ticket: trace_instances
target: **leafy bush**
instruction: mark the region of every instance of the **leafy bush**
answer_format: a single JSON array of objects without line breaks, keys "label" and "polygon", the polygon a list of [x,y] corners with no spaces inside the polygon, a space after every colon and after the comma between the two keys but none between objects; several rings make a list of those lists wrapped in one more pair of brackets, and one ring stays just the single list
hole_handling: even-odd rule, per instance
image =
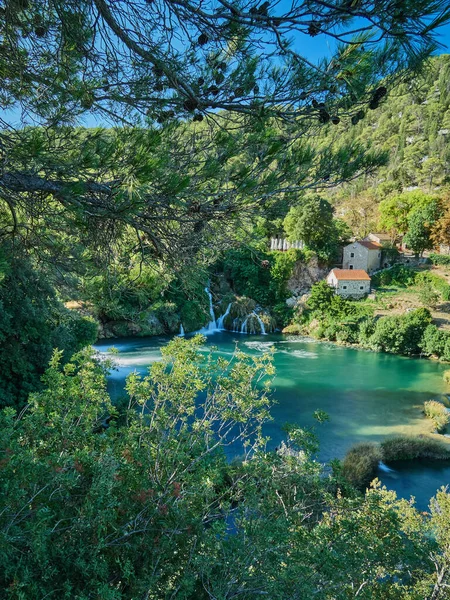
[{"label": "leafy bush", "polygon": [[450,416],[446,408],[442,403],[432,400],[431,400],[424,403],[424,412],[427,417],[431,419],[438,433],[442,433],[445,429],[450,420]]},{"label": "leafy bush", "polygon": [[55,292],[43,275],[38,272],[27,258],[12,253],[10,248],[0,248],[4,269],[0,287],[0,407],[11,405],[21,408],[27,400],[29,394],[41,387],[41,378],[56,347],[64,351],[64,360],[68,360],[72,355],[83,347],[94,343],[97,337],[97,323],[91,318],[82,317],[77,312],[67,310],[57,298]]},{"label": "leafy bush", "polygon": [[445,460],[450,459],[450,451],[445,443],[435,439],[424,437],[402,436],[390,438],[385,440],[380,444],[382,452],[383,460],[390,462],[402,460],[408,460],[424,458],[429,459]]},{"label": "leafy bush", "polygon": [[440,297],[436,291],[431,288],[427,286],[423,286],[419,291],[418,296],[420,301],[425,307],[429,307],[434,308],[436,307],[439,301]]},{"label": "leafy bush", "polygon": [[391,316],[383,317],[378,320],[373,334],[368,341],[368,346],[376,350],[399,354],[412,355],[420,353],[421,349],[421,343],[424,332],[431,321],[431,314],[427,309],[422,308],[400,316]]},{"label": "leafy bush", "polygon": [[368,344],[369,340],[374,333],[376,328],[376,321],[374,317],[367,316],[361,320],[359,324],[358,337],[358,342],[364,346]]},{"label": "leafy bush", "polygon": [[438,329],[435,325],[431,324],[426,327],[420,343],[423,353],[429,356],[433,355],[446,360],[450,355],[450,335],[448,332]]},{"label": "leafy bush", "polygon": [[347,453],[342,464],[342,476],[352,485],[358,489],[364,490],[375,477],[377,472],[379,463],[382,459],[382,454],[378,445],[370,443],[361,443],[352,447]]},{"label": "leafy bush", "polygon": [[386,269],[374,274],[371,282],[373,287],[380,287],[393,285],[394,286],[408,287],[414,284],[417,273],[412,269],[403,265],[397,265],[391,268]]},{"label": "leafy bush", "polygon": [[289,297],[290,293],[287,288],[287,283],[292,274],[295,263],[301,259],[306,260],[306,254],[299,250],[291,249],[286,252],[276,252],[266,253],[247,247],[232,249],[226,252],[223,262],[221,267],[233,290],[237,295],[252,298],[260,305],[268,307],[278,306],[278,312],[282,322],[291,315],[284,310],[280,306]]},{"label": "leafy bush", "polygon": [[442,299],[442,300],[446,301],[450,300],[450,285],[441,277],[433,273],[427,272],[417,273],[416,279],[416,283],[422,284],[424,289],[428,289],[430,294],[434,291],[439,293]]},{"label": "leafy bush", "polygon": [[433,264],[437,265],[450,266],[450,255],[440,255],[442,254],[430,253],[429,258],[432,262]]}]

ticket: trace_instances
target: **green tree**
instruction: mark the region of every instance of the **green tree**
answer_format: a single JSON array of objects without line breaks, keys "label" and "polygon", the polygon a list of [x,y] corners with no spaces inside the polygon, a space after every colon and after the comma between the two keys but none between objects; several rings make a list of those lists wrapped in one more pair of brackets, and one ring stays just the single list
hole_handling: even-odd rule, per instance
[{"label": "green tree", "polygon": [[436,200],[435,196],[430,196],[419,190],[415,191],[407,192],[390,197],[380,202],[379,208],[380,216],[380,225],[382,229],[391,232],[394,240],[400,235],[404,235],[408,230],[410,217],[415,211],[425,209],[428,205]]},{"label": "green tree", "polygon": [[328,311],[333,301],[335,296],[335,292],[333,288],[324,280],[313,285],[307,302],[308,306],[314,311],[324,314]]},{"label": "green tree", "polygon": [[[445,597],[448,574],[449,495],[441,490],[433,502],[431,519],[417,512],[411,504],[376,485],[360,496],[340,477],[338,464],[326,472],[310,455],[317,448],[312,431],[290,426],[286,445],[277,453],[265,451],[260,427],[268,415],[269,399],[260,384],[271,374],[270,358],[267,354],[254,358],[241,354],[215,362],[198,352],[203,338],[188,340],[175,339],[163,351],[163,361],[153,364],[146,378],[133,373],[127,380],[128,410],[118,414],[106,392],[104,368],[84,351],[62,369],[57,352],[45,376],[46,390],[31,396],[30,409],[16,419],[11,408],[0,414],[0,482],[3,492],[0,499],[0,584],[12,599],[34,600],[57,593],[60,599],[97,596],[109,600],[123,600],[146,596],[158,600],[169,596],[186,600],[239,596],[247,600],[266,594],[273,600],[311,598],[346,600],[357,590],[363,600]],[[232,442],[243,445],[244,460],[226,461],[224,448]]]},{"label": "green tree", "polygon": [[387,352],[409,355],[419,354],[421,350],[423,336],[432,319],[429,311],[425,308],[421,308],[404,315],[383,317],[376,322],[375,330],[368,342],[369,347]]},{"label": "green tree", "polygon": [[[62,0],[8,0],[0,11],[0,103],[14,115],[21,114],[23,126],[38,122],[44,127],[4,127],[1,140],[5,167],[0,177],[1,229],[13,237],[24,236],[30,245],[50,244],[53,255],[61,256],[55,240],[63,229],[80,232],[83,243],[107,252],[125,232],[133,232],[144,256],[190,258],[231,231],[233,224],[260,212],[261,207],[290,199],[306,189],[328,187],[374,171],[386,157],[386,151],[375,152],[362,140],[338,141],[350,120],[361,122],[366,110],[383,106],[388,91],[418,70],[435,48],[436,29],[447,22],[450,15],[443,0],[406,1],[398,11],[368,5],[360,6],[356,15],[353,6],[301,2],[288,9],[275,1],[256,6],[240,0],[229,6],[213,0],[205,10],[194,4],[155,6],[147,1],[82,0],[75,6]],[[292,35],[320,36],[338,41],[330,56],[314,65],[290,39]],[[333,143],[314,145],[317,127],[340,131]],[[100,125],[124,125],[110,130],[74,128],[84,119]],[[43,223],[53,234],[42,235]]]},{"label": "green tree", "polygon": [[408,230],[404,238],[405,245],[413,250],[416,255],[422,255],[425,250],[432,249],[434,244],[432,234],[434,226],[440,215],[440,206],[438,200],[434,200],[422,208],[417,208],[413,210],[408,219]]},{"label": "green tree", "polygon": [[303,241],[307,248],[314,251],[323,251],[329,248],[330,240],[333,236],[335,232],[334,228],[333,209],[329,202],[319,196],[304,196],[297,205],[292,207],[288,213],[284,221],[284,229],[290,241]]},{"label": "green tree", "polygon": [[0,252],[3,275],[0,286],[0,406],[13,405],[20,408],[26,403],[29,393],[40,387],[40,379],[46,368],[55,346],[64,351],[64,359],[68,360],[74,352],[95,341],[97,337],[97,323],[93,320],[69,311],[59,302],[52,287],[48,284],[44,277],[33,268],[28,259],[15,255],[9,246],[2,246]]}]

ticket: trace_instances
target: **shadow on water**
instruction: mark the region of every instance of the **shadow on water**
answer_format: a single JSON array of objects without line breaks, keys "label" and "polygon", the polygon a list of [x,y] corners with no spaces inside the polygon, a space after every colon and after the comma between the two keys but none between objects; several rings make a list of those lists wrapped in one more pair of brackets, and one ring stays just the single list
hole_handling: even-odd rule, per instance
[{"label": "shadow on water", "polygon": [[[361,441],[379,441],[389,435],[422,433],[430,429],[421,412],[423,402],[432,398],[441,399],[447,390],[442,377],[445,366],[435,362],[363,351],[315,341],[307,338],[277,335],[252,336],[222,332],[207,337],[204,352],[212,345],[217,347],[217,355],[231,356],[237,343],[242,350],[255,355],[273,348],[277,375],[274,384],[274,404],[272,411],[273,420],[266,425],[264,434],[271,437],[269,448],[275,448],[284,437],[282,427],[287,421],[307,426],[314,425],[313,412],[319,408],[330,415],[330,422],[316,428],[321,446],[318,459],[325,461],[335,457],[342,458],[351,445]],[[108,388],[113,399],[122,395],[125,377],[135,369],[144,375],[150,365],[161,358],[160,348],[170,340],[164,337],[151,338],[107,340],[95,346],[102,353],[112,346],[119,350],[117,371],[113,372],[108,382]],[[422,462],[402,466],[397,475],[386,473],[379,474],[383,482],[405,498],[415,494],[423,511],[426,507],[427,500],[441,486],[450,482],[450,467],[435,466]]]}]

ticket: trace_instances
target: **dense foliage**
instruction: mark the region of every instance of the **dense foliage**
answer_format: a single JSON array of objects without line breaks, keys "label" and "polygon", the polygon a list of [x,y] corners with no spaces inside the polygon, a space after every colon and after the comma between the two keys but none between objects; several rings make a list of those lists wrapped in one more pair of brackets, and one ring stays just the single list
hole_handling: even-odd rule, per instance
[{"label": "dense foliage", "polygon": [[285,324],[286,319],[292,315],[285,302],[291,294],[288,290],[287,285],[292,273],[296,261],[306,261],[311,257],[311,253],[292,249],[286,252],[268,252],[248,246],[237,249],[232,249],[224,253],[224,258],[218,265],[233,290],[236,294],[254,299],[259,304],[264,307],[270,307],[279,320],[279,325]]},{"label": "dense foliage", "polygon": [[68,360],[73,354],[85,346],[94,342],[97,336],[97,323],[92,319],[67,310],[56,297],[54,289],[48,283],[43,275],[36,271],[28,259],[16,254],[15,250],[7,246],[1,246],[0,252],[0,406],[12,405],[20,408],[26,403],[29,393],[40,387],[40,378],[46,369],[54,348],[58,347],[63,353],[64,361]]},{"label": "dense foliage", "polygon": [[[305,309],[295,316],[296,322],[312,335],[334,341],[357,344],[372,350],[408,355],[413,355],[422,353],[435,354],[434,350],[435,339],[450,339],[448,332],[441,332],[431,323],[432,319],[428,309],[420,308],[401,315],[384,316],[377,318],[373,318],[373,307],[369,304],[348,299],[337,296],[324,280],[313,286]],[[391,269],[385,272],[392,283],[397,276],[402,282],[409,281],[411,270],[401,267],[395,270]],[[427,274],[422,274],[425,281]]]},{"label": "dense foliage", "polygon": [[388,152],[389,158],[385,166],[380,167],[375,176],[360,177],[355,182],[333,190],[328,194],[356,235],[363,236],[378,228],[391,232],[394,237],[407,231],[408,205],[424,192],[432,196],[450,184],[449,173],[450,95],[449,91],[450,55],[443,54],[430,60],[421,76],[398,86],[378,111],[368,111],[363,119],[351,128],[336,131],[331,129],[323,138],[323,146],[330,144],[338,136],[342,139],[355,141],[370,140],[372,149]]},{"label": "dense foliage", "polygon": [[351,238],[351,232],[344,222],[334,218],[333,209],[331,205],[327,200],[317,196],[305,196],[290,209],[284,220],[284,229],[290,242],[302,241],[307,249],[311,250],[328,259],[339,257],[339,247]]},{"label": "dense foliage", "polygon": [[[11,598],[32,600],[57,594],[60,599],[99,597],[108,600],[147,598],[201,599],[235,597],[251,600],[263,594],[278,600],[312,598],[345,600],[359,590],[358,597],[367,600],[445,598],[450,557],[448,551],[449,495],[441,490],[432,502],[430,515],[419,514],[409,502],[396,499],[395,494],[374,486],[363,496],[356,495],[341,478],[337,464],[327,473],[309,454],[316,447],[310,432],[290,427],[287,453],[266,453],[259,429],[268,415],[269,400],[259,385],[271,372],[269,355],[253,358],[241,354],[214,362],[199,353],[200,337],[187,341],[176,339],[163,350],[163,362],[154,364],[145,379],[132,374],[127,381],[128,409],[118,414],[106,394],[103,368],[85,351],[62,369],[59,352],[55,354],[45,377],[46,390],[32,396],[29,410],[16,419],[11,408],[1,414],[0,441],[0,482],[2,488],[0,522],[1,587]],[[243,448],[244,458],[231,463],[225,459],[224,449],[232,440]],[[203,399],[196,409],[196,396],[201,391]]]}]

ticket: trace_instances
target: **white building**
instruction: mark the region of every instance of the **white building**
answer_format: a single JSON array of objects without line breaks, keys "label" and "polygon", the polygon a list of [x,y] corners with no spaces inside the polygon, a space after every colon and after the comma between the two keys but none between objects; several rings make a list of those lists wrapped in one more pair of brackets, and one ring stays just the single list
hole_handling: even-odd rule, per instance
[{"label": "white building", "polygon": [[354,270],[365,270],[368,274],[381,268],[382,245],[380,243],[371,241],[356,241],[344,247],[343,252],[343,269]]},{"label": "white building", "polygon": [[297,249],[303,249],[305,244],[301,241],[288,242],[290,241],[286,240],[288,239],[275,237],[276,238],[271,238],[270,244],[270,248],[273,252],[275,250],[282,251],[286,251],[292,248]]},{"label": "white building", "polygon": [[371,279],[365,270],[357,269],[340,269],[334,268],[328,275],[326,280],[329,286],[334,288],[336,294],[345,297],[360,298],[370,293],[370,283]]}]

